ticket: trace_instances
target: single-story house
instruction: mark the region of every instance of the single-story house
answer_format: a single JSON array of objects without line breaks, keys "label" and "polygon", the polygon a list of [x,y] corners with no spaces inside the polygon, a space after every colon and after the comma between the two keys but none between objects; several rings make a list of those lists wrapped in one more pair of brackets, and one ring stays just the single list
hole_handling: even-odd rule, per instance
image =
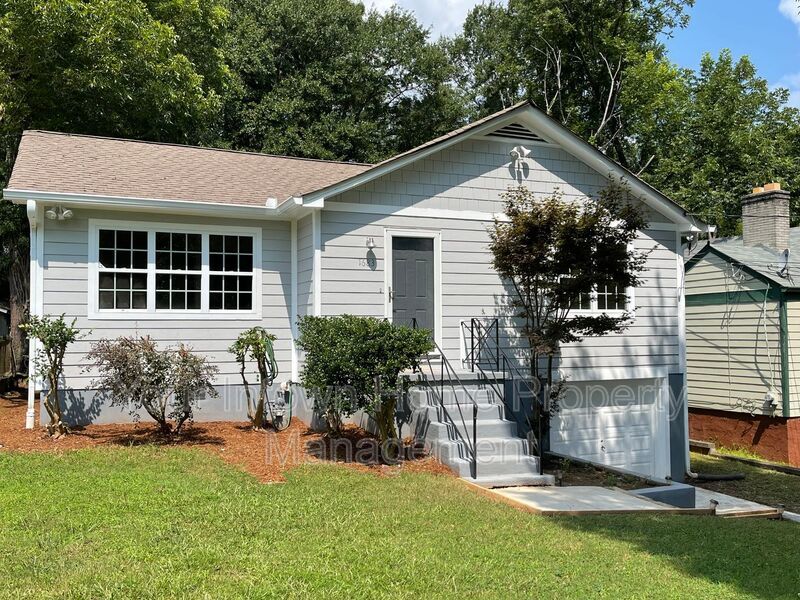
[{"label": "single-story house", "polygon": [[[642,285],[635,290],[596,290],[585,309],[594,312],[634,309],[636,319],[624,333],[589,339],[564,348],[559,372],[570,381],[570,395],[553,423],[550,446],[554,451],[660,478],[681,478],[687,469],[681,236],[696,226],[684,210],[526,101],[375,165],[347,163],[41,131],[25,131],[4,198],[26,205],[31,229],[31,309],[34,314],[64,314],[90,335],[72,346],[65,362],[67,417],[80,422],[120,421],[127,416],[99,401],[92,389],[92,374],[83,370],[84,357],[94,339],[146,333],[163,345],[186,342],[218,366],[222,401],[202,406],[198,419],[243,419],[244,408],[237,367],[227,348],[241,330],[260,324],[277,335],[276,352],[283,378],[297,382],[302,359],[296,344],[296,316],[350,313],[418,324],[431,329],[445,359],[458,366],[465,360],[464,324],[474,318],[510,320],[505,289],[491,265],[488,228],[503,209],[502,193],[520,184],[543,196],[559,190],[567,200],[593,198],[613,181],[623,181],[650,221],[637,240],[637,247],[650,251]],[[514,328],[503,326],[504,336],[514,337]]]},{"label": "single-story house", "polygon": [[800,260],[800,228],[790,228],[790,194],[777,184],[755,189],[742,202],[743,236],[712,240],[696,250],[686,264],[687,371],[691,437],[749,449],[768,458],[800,465]]}]

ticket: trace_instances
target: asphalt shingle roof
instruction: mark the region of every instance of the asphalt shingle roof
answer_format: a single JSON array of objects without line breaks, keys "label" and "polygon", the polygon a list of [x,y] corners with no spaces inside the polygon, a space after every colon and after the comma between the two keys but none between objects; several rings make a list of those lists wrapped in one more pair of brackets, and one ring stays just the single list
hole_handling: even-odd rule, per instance
[{"label": "asphalt shingle roof", "polygon": [[790,228],[789,241],[789,247],[790,251],[788,277],[783,277],[778,272],[782,266],[782,252],[773,249],[763,245],[745,246],[741,236],[725,238],[713,241],[710,246],[736,263],[750,268],[771,281],[783,287],[800,287],[800,227]]},{"label": "asphalt shingle roof", "polygon": [[255,153],[121,139],[30,130],[23,134],[14,168],[7,187],[11,189],[66,193],[263,206],[271,196],[280,202],[341,181],[369,169],[371,165],[286,157]]}]

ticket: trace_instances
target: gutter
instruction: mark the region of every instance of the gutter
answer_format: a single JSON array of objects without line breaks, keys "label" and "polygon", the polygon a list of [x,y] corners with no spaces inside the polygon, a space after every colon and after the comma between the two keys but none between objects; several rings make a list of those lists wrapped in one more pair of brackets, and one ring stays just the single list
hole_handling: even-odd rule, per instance
[{"label": "gutter", "polygon": [[276,198],[267,198],[263,206],[212,202],[204,202],[170,199],[164,199],[55,192],[8,188],[3,191],[4,197],[16,204],[24,204],[30,201],[63,204],[80,207],[137,211],[144,212],[157,212],[189,214],[199,216],[239,218],[282,219],[296,208],[314,208],[303,204],[301,198],[293,198],[278,205]]}]

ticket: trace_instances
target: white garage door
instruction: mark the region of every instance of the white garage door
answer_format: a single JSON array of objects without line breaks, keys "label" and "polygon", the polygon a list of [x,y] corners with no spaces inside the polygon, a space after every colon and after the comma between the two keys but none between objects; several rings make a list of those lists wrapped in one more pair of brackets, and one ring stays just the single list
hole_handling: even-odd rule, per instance
[{"label": "white garage door", "polygon": [[558,413],[552,420],[551,435],[551,450],[556,453],[622,469],[649,477],[664,478],[668,473],[668,430],[662,425],[666,423],[666,414],[661,410],[662,379],[648,380],[631,380],[608,382],[577,382],[569,384]]}]

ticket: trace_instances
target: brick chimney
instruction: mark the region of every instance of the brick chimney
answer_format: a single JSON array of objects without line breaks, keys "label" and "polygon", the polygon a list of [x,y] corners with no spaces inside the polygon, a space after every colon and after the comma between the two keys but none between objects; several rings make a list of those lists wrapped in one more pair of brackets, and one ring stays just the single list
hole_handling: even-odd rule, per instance
[{"label": "brick chimney", "polygon": [[742,215],[744,246],[764,245],[778,251],[788,248],[789,244],[790,215],[789,208],[790,192],[781,189],[781,185],[777,183],[771,183],[761,187],[754,188],[752,193],[742,198]]}]

